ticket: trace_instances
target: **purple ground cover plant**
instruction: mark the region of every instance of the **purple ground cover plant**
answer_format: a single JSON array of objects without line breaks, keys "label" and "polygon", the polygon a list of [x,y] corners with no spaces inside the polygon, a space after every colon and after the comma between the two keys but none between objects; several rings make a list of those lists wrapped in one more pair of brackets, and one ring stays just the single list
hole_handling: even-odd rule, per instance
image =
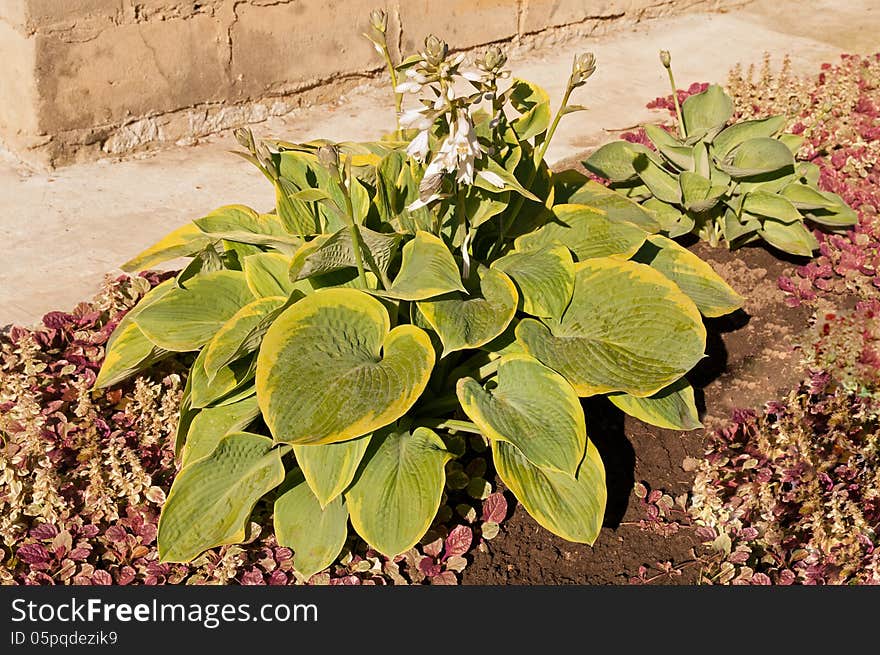
[{"label": "purple ground cover plant", "polygon": [[50,312],[36,329],[13,327],[0,334],[0,584],[46,585],[59,584],[232,584],[255,585],[332,584],[456,584],[472,552],[498,533],[498,525],[507,515],[507,500],[490,484],[483,439],[452,435],[447,446],[461,456],[448,464],[446,493],[435,523],[421,544],[393,560],[377,554],[356,538],[350,539],[337,563],[307,580],[295,569],[295,552],[278,546],[272,534],[261,533],[260,524],[272,507],[268,503],[257,507],[247,543],[210,550],[188,565],[159,563],[156,542],[158,515],[177,470],[173,445],[187,365],[171,358],[151,372],[110,391],[90,392],[104,355],[104,346],[116,325],[141,296],[171,274],[148,273],[142,276],[109,279],[93,302],[80,304],[72,312]]}]

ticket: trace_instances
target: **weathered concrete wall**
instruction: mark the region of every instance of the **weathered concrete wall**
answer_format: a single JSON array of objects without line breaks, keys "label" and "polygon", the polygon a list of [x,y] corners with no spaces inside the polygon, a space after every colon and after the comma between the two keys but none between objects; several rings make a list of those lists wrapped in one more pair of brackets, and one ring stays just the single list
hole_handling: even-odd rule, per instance
[{"label": "weathered concrete wall", "polygon": [[428,31],[445,37],[455,49],[467,49],[498,41],[523,41],[551,30],[573,26],[586,35],[611,25],[692,9],[711,10],[743,4],[748,0],[397,0],[200,0],[2,0],[0,12],[0,137],[12,151],[29,162],[51,165],[129,151],[146,146],[190,139],[285,113],[298,106],[331,98],[381,67],[371,45],[363,38],[369,10],[380,5],[390,11],[389,41],[407,53],[416,49]]}]

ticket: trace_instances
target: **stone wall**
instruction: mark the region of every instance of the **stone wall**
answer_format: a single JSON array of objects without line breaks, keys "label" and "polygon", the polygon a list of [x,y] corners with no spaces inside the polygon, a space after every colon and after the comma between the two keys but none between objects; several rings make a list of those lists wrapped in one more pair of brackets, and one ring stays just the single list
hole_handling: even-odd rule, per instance
[{"label": "stone wall", "polygon": [[454,49],[469,49],[495,41],[526,41],[534,35],[572,26],[588,33],[614,25],[692,9],[713,10],[744,4],[744,0],[397,0],[200,0],[1,0],[0,15],[0,138],[17,156],[39,165],[56,165],[171,142],[191,139],[289,112],[297,106],[330,98],[376,72],[381,63],[370,45],[362,36],[370,9],[383,5],[390,13],[389,41],[405,52],[413,51],[429,31],[444,37]]}]

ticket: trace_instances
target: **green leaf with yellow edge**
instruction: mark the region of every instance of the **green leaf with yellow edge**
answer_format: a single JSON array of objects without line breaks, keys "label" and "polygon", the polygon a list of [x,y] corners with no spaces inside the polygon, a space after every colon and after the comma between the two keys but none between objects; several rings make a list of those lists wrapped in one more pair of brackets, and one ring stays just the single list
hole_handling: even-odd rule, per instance
[{"label": "green leaf with yellow edge", "polygon": [[445,465],[451,456],[440,437],[428,428],[420,427],[411,432],[394,428],[385,430],[374,435],[352,487],[344,494],[354,529],[369,545],[388,557],[393,557],[412,548],[427,531],[438,511],[445,482]]},{"label": "green leaf with yellow edge", "polygon": [[259,407],[254,394],[237,402],[215,407],[210,407],[199,410],[193,419],[187,431],[184,444],[181,451],[181,466],[185,466],[212,453],[221,439],[226,435],[246,429],[259,415]]},{"label": "green leaf with yellow edge", "polygon": [[568,203],[586,205],[604,211],[610,220],[617,221],[624,221],[635,225],[650,233],[656,233],[661,229],[661,225],[651,213],[647,211],[639,204],[619,193],[600,184],[594,180],[589,180],[568,199]]},{"label": "green leaf with yellow edge", "polygon": [[212,405],[222,405],[240,399],[241,392],[252,386],[256,365],[256,358],[254,354],[242,358],[220,368],[210,378],[205,368],[205,360],[208,352],[203,348],[193,363],[189,373],[191,407],[198,409]]},{"label": "green leaf with yellow edge", "polygon": [[480,291],[469,294],[455,292],[429,300],[418,302],[418,308],[439,336],[443,345],[443,357],[455,351],[482,346],[501,334],[516,314],[518,299],[517,290],[510,278],[500,271],[481,267],[478,272]]},{"label": "green leaf with yellow edge", "polygon": [[580,543],[593,544],[598,537],[603,522],[607,497],[604,466],[597,450],[588,439],[585,454],[576,476],[565,472],[536,466],[514,445],[505,441],[492,441],[493,459],[498,475],[534,519],[541,525],[555,534],[569,541]]},{"label": "green leaf with yellow edge", "polygon": [[818,241],[809,229],[802,223],[795,223],[787,224],[770,219],[766,219],[758,233],[761,237],[771,245],[785,252],[795,255],[806,257],[812,257],[813,251],[819,247]]},{"label": "green leaf with yellow edge", "polygon": [[522,252],[516,250],[493,262],[492,268],[502,271],[512,278],[519,291],[523,311],[531,315],[546,318],[559,318],[570,301],[574,286],[574,263],[571,253],[566,246],[559,245],[550,245],[539,249]]},{"label": "green leaf with yellow edge", "polygon": [[416,237],[403,246],[401,267],[390,288],[384,291],[372,291],[375,295],[408,301],[423,300],[455,291],[465,291],[456,262],[446,245],[441,239],[425,231],[416,231]]},{"label": "green leaf with yellow edge", "polygon": [[579,398],[569,383],[560,375],[529,355],[515,354],[501,357],[495,386],[483,386],[471,377],[458,380],[456,391],[463,411],[480,429],[483,435],[492,440],[512,442],[535,466],[561,471],[575,476],[583,458],[587,439],[584,415]]},{"label": "green leaf with yellow edge", "polygon": [[703,315],[707,317],[719,317],[730,313],[742,307],[744,299],[723,280],[712,268],[709,264],[674,241],[660,235],[648,236],[648,244],[634,257],[635,261],[650,265],[670,279],[692,300]]},{"label": "green leaf with yellow edge", "polygon": [[301,471],[295,470],[289,473],[282,486],[274,505],[274,531],[279,545],[293,549],[295,569],[308,578],[331,565],[341,552],[348,537],[348,510],[342,498],[338,497],[329,504],[322,506],[309,487]]},{"label": "green leaf with yellow edge", "polygon": [[134,319],[137,325],[151,341],[160,347],[170,351],[183,352],[195,350],[206,344],[227,321],[244,306],[255,299],[248,287],[244,272],[223,270],[199,275],[187,281],[186,288],[173,288],[160,299],[143,309]]},{"label": "green leaf with yellow edge", "polygon": [[291,235],[304,236],[319,232],[319,226],[314,212],[308,203],[295,197],[300,190],[294,183],[283,177],[279,177],[275,182],[276,212],[285,230]]},{"label": "green leaf with yellow edge", "polygon": [[584,205],[570,204],[563,204],[553,207],[554,220],[535,231],[517,238],[515,242],[515,250],[522,252],[539,249],[549,246],[563,245],[570,249],[580,262],[590,258],[612,256],[627,259],[637,252],[644,242],[647,234],[644,230],[630,223],[609,219],[605,212]]},{"label": "green leaf with yellow edge", "polygon": [[668,429],[681,430],[692,430],[702,427],[696,406],[693,387],[683,378],[650,397],[640,398],[625,394],[611,394],[607,397],[614,405],[627,414],[649,424]]},{"label": "green leaf with yellow edge", "polygon": [[174,288],[174,280],[170,279],[158,285],[142,297],[138,304],[127,313],[117,326],[105,346],[105,357],[94,385],[96,389],[109,387],[119,383],[139,371],[144,370],[171,352],[155,345],[140,329],[134,320],[141,311]]},{"label": "green leaf with yellow edge", "polygon": [[371,434],[365,436],[337,443],[313,445],[294,444],[294,451],[297,461],[311,489],[323,508],[349,487],[371,440]]},{"label": "green leaf with yellow edge", "polygon": [[216,240],[202,232],[194,223],[188,223],[165,236],[157,243],[143,251],[121,266],[122,270],[131,273],[152,268],[161,263],[181,257],[191,256],[199,252]]},{"label": "green leaf with yellow edge", "polygon": [[[302,248],[297,252],[291,265],[291,271],[296,270],[296,279],[301,280],[315,275],[319,275],[343,269],[356,267],[356,262],[350,228],[346,227],[331,235],[321,236],[310,242],[311,248]],[[369,269],[375,268],[383,273],[387,272],[392,259],[396,253],[398,245],[404,235],[393,233],[382,233],[371,230],[362,226],[358,226],[362,247],[362,259],[365,266]]]},{"label": "green leaf with yellow edge", "polygon": [[551,120],[551,113],[549,97],[545,90],[536,85],[521,79],[514,79],[512,83],[510,101],[512,105],[521,115],[511,122],[511,126],[516,133],[520,141],[525,141],[545,132],[548,128]]},{"label": "green leaf with yellow edge", "polygon": [[264,338],[257,361],[256,382],[258,396],[265,421],[277,441],[299,444],[318,444],[345,441],[369,433],[398,419],[410,409],[425,389],[435,361],[434,349],[426,332],[412,325],[401,325],[389,331],[390,321],[387,311],[379,301],[356,289],[320,289],[288,308],[273,324]]},{"label": "green leaf with yellow edge", "polygon": [[293,292],[296,287],[289,277],[289,271],[292,259],[290,256],[279,253],[259,253],[244,258],[243,268],[248,287],[256,298],[284,296],[286,298]]},{"label": "green leaf with yellow edge", "polygon": [[204,551],[217,546],[242,542],[245,538],[248,521],[257,501],[284,480],[284,468],[281,460],[285,447],[277,448],[270,438],[254,434],[239,432],[223,437],[211,454],[182,469],[175,479],[161,512],[158,528],[158,546],[160,562],[189,562]]},{"label": "green leaf with yellow edge", "polygon": [[232,362],[258,349],[262,339],[269,327],[272,315],[285,305],[287,298],[280,296],[259,298],[245,306],[240,310],[222,326],[205,348],[204,369],[209,379],[214,378],[218,371]]},{"label": "green leaf with yellow edge", "polygon": [[647,265],[608,258],[596,258],[577,264],[573,299],[560,320],[547,325],[533,319],[523,319],[516,328],[517,340],[523,344],[527,352],[564,376],[581,396],[621,391],[640,397],[650,396],[677,380],[704,356],[706,331],[696,305],[675,283],[658,271]]},{"label": "green leaf with yellow edge", "polygon": [[279,217],[274,214],[261,214],[244,205],[229,205],[217,209],[205,216],[194,221],[195,225],[203,232],[216,240],[224,239],[245,244],[271,246],[288,250],[298,247],[303,240],[288,233]]}]

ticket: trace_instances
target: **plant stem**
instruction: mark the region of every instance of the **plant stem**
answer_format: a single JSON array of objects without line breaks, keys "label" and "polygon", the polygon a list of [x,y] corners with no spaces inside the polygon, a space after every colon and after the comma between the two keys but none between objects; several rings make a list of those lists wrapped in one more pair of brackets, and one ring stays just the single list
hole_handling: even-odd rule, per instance
[{"label": "plant stem", "polygon": [[482,434],[479,428],[473,423],[469,421],[450,419],[424,419],[426,420],[417,421],[414,427],[427,427],[436,430],[452,430],[462,432],[467,432],[475,434]]},{"label": "plant stem", "polygon": [[346,160],[345,173],[340,185],[342,190],[346,205],[346,216],[351,235],[352,247],[359,278],[364,289],[368,288],[367,280],[365,274],[362,255],[362,242],[360,233],[354,218],[353,207],[351,199],[349,185],[351,178],[350,161]]},{"label": "plant stem", "polygon": [[398,81],[397,74],[386,43],[382,43],[382,52],[391,80],[392,88],[394,95],[395,105],[396,130],[395,135],[398,140],[402,137],[400,125],[400,116],[402,108],[402,94],[397,92]]},{"label": "plant stem", "polygon": [[[529,173],[524,186],[528,190],[534,182],[538,170],[559,124],[574,88],[570,81],[567,86],[560,106],[556,113],[543,142],[534,157],[534,167]],[[511,224],[520,210],[524,200],[523,196],[518,194],[500,222],[498,239],[489,257],[491,259],[500,252]]]},{"label": "plant stem", "polygon": [[476,373],[476,377],[480,380],[484,380],[489,377],[493,375],[497,372],[500,362],[500,358],[496,358],[485,365],[479,368]]},{"label": "plant stem", "polygon": [[686,139],[686,130],[677,93],[677,89],[673,73],[671,66],[667,66],[667,70],[677,117],[679,135],[682,140]]}]

